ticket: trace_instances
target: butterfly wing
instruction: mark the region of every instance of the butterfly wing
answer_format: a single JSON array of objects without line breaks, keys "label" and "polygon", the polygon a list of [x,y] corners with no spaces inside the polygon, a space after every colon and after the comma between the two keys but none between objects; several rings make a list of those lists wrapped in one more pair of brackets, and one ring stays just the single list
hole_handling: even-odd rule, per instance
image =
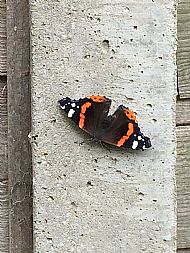
[{"label": "butterfly wing", "polygon": [[141,132],[139,127],[137,121],[135,114],[130,110],[122,105],[120,105],[113,115],[109,117],[109,126],[106,130],[104,136],[102,140],[105,142],[119,147],[123,147],[135,149],[145,149],[150,147],[151,143],[149,138],[145,136]]},{"label": "butterfly wing", "polygon": [[111,103],[111,100],[103,96],[89,96],[91,97],[87,97],[77,100],[73,100],[67,97],[60,100],[58,102],[61,108],[66,112],[67,116],[73,120],[79,127],[93,136],[97,137],[97,129],[100,129],[102,125],[106,123],[105,118],[107,117]]}]

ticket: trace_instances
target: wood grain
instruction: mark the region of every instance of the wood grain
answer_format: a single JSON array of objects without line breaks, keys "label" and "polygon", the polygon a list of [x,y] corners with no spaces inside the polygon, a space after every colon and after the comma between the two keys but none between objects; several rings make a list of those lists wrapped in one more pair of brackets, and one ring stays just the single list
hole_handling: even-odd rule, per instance
[{"label": "wood grain", "polygon": [[180,98],[190,98],[190,46],[190,28],[189,30],[190,24],[190,0],[181,0],[179,1],[178,10],[178,51],[177,55],[178,75],[178,85]]},{"label": "wood grain", "polygon": [[179,125],[187,125],[189,124],[190,126],[190,99],[185,99],[183,100],[178,100],[176,106],[176,124]]},{"label": "wood grain", "polygon": [[31,118],[30,111],[30,89],[29,66],[29,2],[25,0],[16,1],[10,0],[7,3],[7,47],[8,77],[7,81],[8,87],[8,113],[9,117],[8,124],[8,150],[9,180],[10,207],[9,221],[10,227],[9,231],[10,243],[10,252],[13,253],[24,252],[28,253],[33,252],[32,223],[32,199],[31,195],[32,191],[31,151],[28,139],[28,135],[30,131]]},{"label": "wood grain", "polygon": [[178,248],[177,253],[190,253],[190,249],[179,249]]},{"label": "wood grain", "polygon": [[4,77],[0,77],[0,252],[4,253],[8,252],[8,212],[9,214],[8,207],[8,188],[7,190],[8,185],[7,174],[8,174],[7,157],[7,108],[7,93],[6,78]]},{"label": "wood grain", "polygon": [[8,238],[8,193],[8,182],[6,179],[2,180],[0,178],[0,252],[4,253],[8,253],[9,252],[8,245],[9,245],[8,242],[9,241]]},{"label": "wood grain", "polygon": [[8,125],[7,118],[7,91],[6,78],[4,77],[0,77],[0,179],[7,179],[7,123]]},{"label": "wood grain", "polygon": [[189,185],[190,179],[190,126],[178,126],[176,131],[177,135],[177,164],[176,171],[177,189],[178,211],[178,248],[190,248],[190,183]]},{"label": "wood grain", "polygon": [[6,75],[7,64],[6,63],[6,1],[4,0],[0,0],[0,76],[2,76]]}]

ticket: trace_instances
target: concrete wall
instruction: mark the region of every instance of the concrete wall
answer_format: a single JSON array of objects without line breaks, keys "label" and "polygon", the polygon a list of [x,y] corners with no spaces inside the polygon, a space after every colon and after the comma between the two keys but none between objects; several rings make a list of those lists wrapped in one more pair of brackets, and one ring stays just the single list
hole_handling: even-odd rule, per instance
[{"label": "concrete wall", "polygon": [[[34,222],[35,252],[45,253],[52,252],[58,253],[67,252],[128,252],[152,252],[157,253],[164,252],[175,252],[176,242],[176,214],[174,168],[175,164],[175,107],[176,73],[175,53],[176,47],[176,9],[174,1],[159,0],[155,1],[135,0],[126,2],[118,0],[92,1],[40,1],[30,0],[31,6],[32,92],[32,105],[33,127],[31,138],[33,149],[34,191]],[[153,148],[142,152],[132,152],[111,148],[110,151],[95,143],[80,144],[83,140],[87,140],[88,136],[75,127],[60,111],[56,105],[58,99],[67,96],[78,98],[92,94],[102,94],[112,98],[114,108],[123,103],[136,111],[144,133],[151,137]]]}]

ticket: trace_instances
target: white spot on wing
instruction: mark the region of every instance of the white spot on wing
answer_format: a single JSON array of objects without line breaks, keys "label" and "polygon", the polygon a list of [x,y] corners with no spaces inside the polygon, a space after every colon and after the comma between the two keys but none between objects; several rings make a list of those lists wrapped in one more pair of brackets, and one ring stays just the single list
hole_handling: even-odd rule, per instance
[{"label": "white spot on wing", "polygon": [[75,112],[75,110],[71,109],[70,109],[68,113],[68,117],[71,118]]},{"label": "white spot on wing", "polygon": [[142,137],[140,136],[138,136],[138,140],[142,140]]},{"label": "white spot on wing", "polygon": [[134,140],[133,142],[132,149],[136,149],[138,145],[138,141]]},{"label": "white spot on wing", "polygon": [[72,103],[71,106],[74,107],[77,105],[74,103]]},{"label": "white spot on wing", "polygon": [[76,107],[79,108],[79,106]]},{"label": "white spot on wing", "polygon": [[60,107],[62,108],[61,109],[65,110],[63,109],[65,109],[65,105]]}]

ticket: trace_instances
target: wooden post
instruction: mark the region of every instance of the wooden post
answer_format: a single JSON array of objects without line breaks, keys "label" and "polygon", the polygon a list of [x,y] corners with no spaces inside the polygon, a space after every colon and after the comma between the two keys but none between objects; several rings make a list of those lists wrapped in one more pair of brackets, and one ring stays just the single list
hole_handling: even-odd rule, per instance
[{"label": "wooden post", "polygon": [[4,0],[0,0],[0,76],[6,76],[7,72],[7,62],[6,45],[6,1]]},{"label": "wooden post", "polygon": [[190,32],[189,28],[190,24],[190,0],[180,0],[178,6],[178,50],[177,55],[178,77],[178,96],[176,112],[177,113],[176,117],[177,129],[176,128],[177,136],[177,164],[176,169],[177,189],[178,215],[178,231],[177,236],[179,253],[190,252],[190,221],[189,217],[190,209],[190,146],[190,81]]},{"label": "wooden post", "polygon": [[[175,107],[176,85],[176,65],[175,61],[176,45],[176,10],[175,1],[148,1],[144,0],[122,1],[118,0],[106,1],[37,1],[31,0],[32,34],[32,117],[32,133],[34,177],[34,218],[35,252],[127,252],[152,252],[156,253],[165,252],[176,252],[175,157]],[[112,98],[114,109],[121,103],[131,107],[137,112],[140,124],[143,128],[143,132],[151,137],[153,148],[144,152],[131,152],[113,148],[109,151],[94,143],[79,144],[88,137],[75,127],[65,118],[56,105],[58,99],[64,96],[78,98],[93,94],[102,94]]]},{"label": "wooden post", "polygon": [[7,93],[6,72],[7,68],[6,67],[6,5],[5,0],[0,0],[0,252],[8,253],[8,177],[7,154],[7,128],[8,130],[7,121]]},{"label": "wooden post", "polygon": [[8,253],[8,175],[7,156],[7,92],[6,77],[4,77],[0,76],[0,252]]},{"label": "wooden post", "polygon": [[10,244],[9,252],[14,253],[28,253],[33,252],[32,227],[32,195],[31,154],[30,145],[28,138],[31,126],[30,101],[30,85],[29,68],[30,64],[29,59],[29,5],[27,0],[21,0],[17,1],[11,0],[7,0],[7,7],[7,70],[8,80],[7,78],[8,88],[8,163],[9,173],[8,171],[10,204],[9,209],[9,236]]}]

